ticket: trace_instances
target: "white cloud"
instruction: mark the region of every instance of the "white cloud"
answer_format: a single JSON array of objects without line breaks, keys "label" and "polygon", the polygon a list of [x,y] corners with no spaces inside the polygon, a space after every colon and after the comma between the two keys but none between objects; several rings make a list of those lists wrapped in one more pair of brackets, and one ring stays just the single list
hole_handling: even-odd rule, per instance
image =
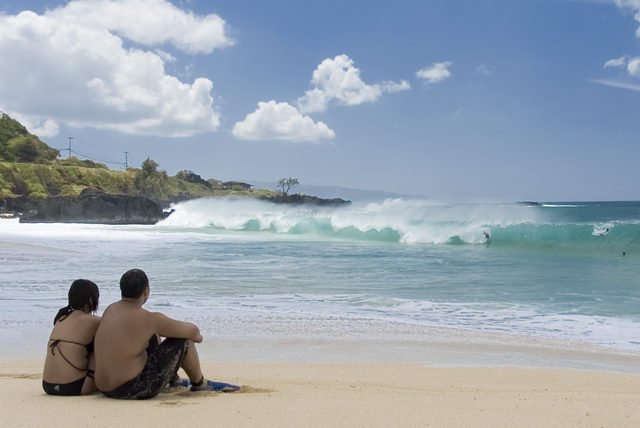
[{"label": "white cloud", "polygon": [[171,63],[176,61],[175,57],[169,53],[160,49],[155,49],[154,52],[166,63]]},{"label": "white cloud", "polygon": [[453,63],[448,61],[444,62],[434,63],[433,65],[423,68],[416,72],[416,74],[419,78],[424,79],[427,83],[432,84],[438,83],[450,77],[451,75],[449,68]]},{"label": "white cloud", "polygon": [[43,120],[34,120],[30,117],[24,116],[19,113],[9,112],[5,112],[14,119],[21,123],[30,133],[42,138],[56,136],[59,132],[59,125],[54,121],[49,119]]},{"label": "white cloud", "polygon": [[[60,122],[75,127],[91,127],[116,130],[124,133],[167,136],[188,136],[200,132],[214,131],[219,127],[220,119],[211,93],[214,84],[207,78],[197,78],[188,84],[166,73],[165,62],[176,60],[172,55],[157,47],[162,44],[169,44],[188,53],[207,53],[230,44],[224,33],[224,21],[215,15],[199,16],[181,10],[165,0],[78,0],[40,15],[26,11],[16,15],[0,15],[0,95],[1,109],[20,115],[31,123],[48,123],[43,132],[53,132]],[[125,48],[125,40],[135,44]]]},{"label": "white cloud", "polygon": [[259,102],[256,111],[248,114],[244,120],[235,124],[231,133],[238,139],[258,141],[263,140],[280,140],[292,142],[316,142],[323,139],[331,139],[335,137],[335,133],[324,122],[315,122],[308,116],[301,114],[299,110],[287,103],[271,100],[267,102]]},{"label": "white cloud", "polygon": [[[615,0],[616,5],[621,8],[631,9],[635,12],[634,19],[640,23],[640,0]],[[640,38],[640,26],[636,32],[636,36]]]},{"label": "white cloud", "polygon": [[627,70],[629,74],[635,77],[640,77],[640,57],[630,58],[627,64]]},{"label": "white cloud", "polygon": [[[627,55],[620,56],[621,57],[605,61],[604,68],[622,68],[626,66],[626,70],[629,75],[633,77],[640,78],[640,57],[631,57]],[[616,5],[622,9],[630,9],[635,12],[634,19],[640,23],[640,0],[614,0]],[[609,86],[633,90],[639,90],[640,86],[632,83],[620,82],[616,80],[598,79],[592,79],[593,82]],[[640,38],[640,26],[636,32],[636,36]]]},{"label": "white cloud", "polygon": [[640,91],[640,84],[637,84],[612,80],[604,79],[590,79],[590,81],[599,84],[607,86],[612,87],[630,90],[636,91]]},{"label": "white cloud", "polygon": [[121,36],[136,43],[148,46],[170,43],[180,50],[193,54],[200,53],[211,53],[214,49],[229,46],[232,42],[225,34],[225,21],[217,15],[197,16],[190,12],[183,11],[166,0],[75,0],[64,6],[47,13],[53,20],[65,22],[73,26],[83,26],[102,29]]},{"label": "white cloud", "polygon": [[613,67],[613,68],[620,67],[624,67],[626,64],[627,60],[627,56],[621,56],[621,57],[609,60],[605,62],[604,67],[604,68],[608,68]]},{"label": "white cloud", "polygon": [[397,82],[388,81],[370,85],[364,82],[360,76],[360,70],[354,66],[353,60],[346,55],[340,55],[333,58],[328,58],[321,62],[313,73],[311,83],[316,87],[307,91],[304,96],[298,99],[297,103],[301,112],[306,113],[325,111],[331,102],[335,101],[342,105],[351,106],[369,102],[373,102],[380,98],[383,93],[392,93],[410,89],[409,83],[405,81]]}]

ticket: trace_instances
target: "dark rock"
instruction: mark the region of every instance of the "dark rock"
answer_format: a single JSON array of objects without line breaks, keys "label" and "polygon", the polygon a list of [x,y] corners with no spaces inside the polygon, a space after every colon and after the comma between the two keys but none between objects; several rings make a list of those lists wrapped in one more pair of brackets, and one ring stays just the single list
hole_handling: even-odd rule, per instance
[{"label": "dark rock", "polygon": [[86,187],[80,192],[79,197],[82,198],[94,196],[104,195],[105,193],[104,191],[98,188],[88,187]]},{"label": "dark rock", "polygon": [[0,199],[0,213],[6,214],[7,218],[9,215],[17,216],[21,216],[23,212],[27,211],[32,208],[31,200],[25,197],[9,197]]},{"label": "dark rock", "polygon": [[32,199],[24,202],[20,222],[25,223],[83,223],[106,224],[154,224],[166,217],[159,205],[147,197],[108,194],[96,189],[85,189],[79,197],[61,196],[36,200]]},{"label": "dark rock", "polygon": [[322,206],[335,206],[350,205],[351,201],[346,200],[339,198],[326,199],[304,194],[294,194],[285,196],[280,195],[276,197],[266,197],[260,198],[270,202],[284,204],[296,204],[300,205],[304,204]]},{"label": "dark rock", "polygon": [[542,206],[542,204],[538,202],[534,201],[518,201],[518,204],[523,205],[534,207],[537,206]]}]

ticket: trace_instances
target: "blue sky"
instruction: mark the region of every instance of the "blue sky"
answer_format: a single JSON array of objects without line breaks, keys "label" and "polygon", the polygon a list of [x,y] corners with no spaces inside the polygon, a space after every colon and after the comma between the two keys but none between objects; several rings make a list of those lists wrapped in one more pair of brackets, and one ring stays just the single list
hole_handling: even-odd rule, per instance
[{"label": "blue sky", "polygon": [[84,1],[11,1],[0,4],[0,109],[24,122],[48,144],[62,149],[72,135],[73,150],[102,161],[123,162],[126,150],[130,165],[138,166],[149,155],[171,174],[188,168],[206,178],[271,181],[291,175],[306,184],[332,185],[424,195],[439,200],[623,200],[640,199],[638,116],[640,101],[640,0],[582,1],[575,0],[349,1],[308,2],[291,0],[249,1],[88,0]]}]

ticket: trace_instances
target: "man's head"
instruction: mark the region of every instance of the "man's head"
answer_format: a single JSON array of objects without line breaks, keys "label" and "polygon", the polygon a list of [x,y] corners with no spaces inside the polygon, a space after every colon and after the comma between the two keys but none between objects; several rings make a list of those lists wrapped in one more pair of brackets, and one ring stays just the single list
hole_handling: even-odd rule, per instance
[{"label": "man's head", "polygon": [[120,282],[121,296],[124,298],[132,298],[136,299],[142,295],[149,285],[148,278],[144,271],[137,269],[131,269],[122,275]]}]

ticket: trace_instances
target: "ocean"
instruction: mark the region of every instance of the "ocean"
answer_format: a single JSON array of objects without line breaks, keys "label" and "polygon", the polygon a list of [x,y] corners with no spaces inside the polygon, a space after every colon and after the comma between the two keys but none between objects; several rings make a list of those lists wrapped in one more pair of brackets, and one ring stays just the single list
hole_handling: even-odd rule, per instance
[{"label": "ocean", "polygon": [[7,357],[41,356],[57,309],[66,305],[66,293],[72,280],[85,277],[97,283],[101,291],[101,309],[119,298],[118,278],[129,268],[145,269],[151,281],[151,297],[147,308],[197,323],[205,335],[204,354],[214,358],[254,361],[408,361],[444,365],[507,364],[606,369],[640,372],[637,363],[640,352],[640,202],[478,203],[444,203],[415,199],[388,199],[336,208],[278,205],[254,200],[201,199],[178,203],[169,218],[153,226],[120,226],[72,224],[20,224],[17,219],[0,219],[0,355]]}]

